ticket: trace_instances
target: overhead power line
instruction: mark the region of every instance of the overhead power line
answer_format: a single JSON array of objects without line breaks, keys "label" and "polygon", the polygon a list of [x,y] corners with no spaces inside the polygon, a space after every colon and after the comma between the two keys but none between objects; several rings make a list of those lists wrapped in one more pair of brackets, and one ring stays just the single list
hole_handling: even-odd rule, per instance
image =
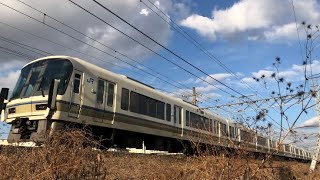
[{"label": "overhead power line", "polygon": [[[97,1],[95,0],[92,1],[94,2],[107,11],[115,16],[119,19],[124,22],[131,27],[137,31],[142,34],[150,40],[158,45],[176,57],[192,67],[196,69],[204,74],[217,82],[227,88],[240,95],[244,95],[243,94],[227,85],[219,80],[213,77],[209,74],[199,68],[188,61],[184,58],[166,47],[148,35],[143,32],[127,21],[112,11],[108,8],[103,5]],[[75,3],[71,0],[69,0],[69,1]]]},{"label": "overhead power line", "polygon": [[[139,67],[125,61],[115,56],[110,55],[112,54],[107,53],[107,55],[111,56],[116,59],[126,64],[143,72],[147,74],[168,84],[176,88],[183,90],[184,89],[182,89],[176,85],[159,77],[158,77],[147,71]],[[70,35],[47,24],[44,24],[47,26],[61,33],[70,37],[83,43],[100,51],[105,53],[107,52],[103,51],[102,50],[88,44]],[[31,56],[24,54],[20,54],[31,59],[36,59],[35,57],[31,57]],[[40,51],[53,55],[51,54],[53,53],[49,53],[45,51],[41,50]],[[23,43],[14,42],[17,44],[21,44]],[[12,50],[6,49],[8,50],[6,51],[14,51]],[[8,25],[9,24],[3,23],[0,24],[4,24]],[[20,52],[13,52],[17,54]],[[34,18],[30,16],[30,18],[34,19],[35,20]],[[36,48],[31,47],[34,49]],[[33,33],[32,35],[34,35]],[[39,37],[38,35],[37,37]],[[10,41],[12,41],[11,39]],[[57,44],[56,42],[55,44]],[[106,62],[105,60],[104,62]],[[8,39],[7,40],[8,42]]]},{"label": "overhead power line", "polygon": [[[210,59],[214,61],[221,67],[236,78],[237,79],[243,84],[250,89],[255,93],[257,93],[261,98],[265,98],[261,94],[246,82],[244,81],[235,73],[223,63],[215,56],[202,45],[187,32],[182,29],[172,18],[162,11],[162,10],[149,0],[147,0],[149,3],[150,4],[158,10],[161,14],[165,16],[167,18],[165,18],[148,5],[142,0],[139,1],[144,4],[147,7],[165,22],[177,32],[181,35],[202,52],[207,55]],[[278,110],[273,107],[271,108],[276,111]],[[171,21],[173,24],[173,25],[170,23]],[[168,21],[169,19],[169,23]]]},{"label": "overhead power line", "polygon": [[[266,98],[262,99],[258,99],[249,101],[244,101],[236,103],[232,103],[228,104],[220,105],[209,107],[202,108],[205,109],[218,108],[223,107],[227,107],[240,105],[247,104],[253,104],[257,102],[265,102],[272,101],[270,100],[276,101],[280,99],[292,98],[299,97],[302,95],[300,91],[299,93],[290,95],[281,96]],[[316,92],[313,91],[311,92],[307,92],[308,94],[312,94]],[[306,93],[305,91],[304,93]]]},{"label": "overhead power line", "polygon": [[[16,9],[2,3],[0,3],[1,4],[15,11],[28,17],[53,29],[63,34],[64,34],[69,37],[74,39],[91,47],[98,50],[99,51],[106,53],[108,55],[110,55],[111,54],[107,53],[104,51],[82,41],[54,27],[47,24],[32,17]],[[172,63],[181,68],[190,74],[205,82],[206,82],[211,85],[216,87],[216,86],[207,81],[202,78],[201,78],[193,73],[185,69],[178,65],[161,55],[154,51],[149,48],[149,50],[150,50],[164,59],[168,60]],[[131,39],[140,44],[148,49],[148,47],[139,42],[133,38],[129,36],[121,31],[122,33]],[[94,15],[90,12],[81,7],[80,7],[92,15],[96,17],[106,23],[107,23],[100,18]],[[220,88],[217,89],[219,89],[231,95],[230,93]],[[111,56],[112,57],[117,58],[115,59],[121,60],[115,56],[111,55]],[[270,118],[277,124],[278,124],[271,116]],[[108,25],[110,25],[109,23]]]},{"label": "overhead power line", "polygon": [[[103,53],[120,61],[124,63],[129,65],[130,66],[137,68],[146,73],[158,79],[160,78],[156,76],[136,66],[121,59],[109,53],[87,43],[69,34],[65,33],[65,32],[54,27],[45,23],[44,24],[52,29],[53,29],[71,38],[89,46]],[[4,5],[9,8],[34,20],[40,23],[44,23],[26,14],[11,7],[0,2],[0,4]],[[170,82],[166,81],[166,83],[170,84],[176,87],[178,87],[177,86]]]},{"label": "overhead power line", "polygon": [[18,54],[19,56],[26,57],[30,59],[35,59],[35,57],[29,55],[18,51],[14,50],[4,47],[0,46],[0,50],[1,49],[13,54]]},{"label": "overhead power line", "polygon": [[[125,57],[134,62],[151,71],[166,78],[167,79],[169,79],[175,83],[187,89],[189,89],[190,88],[186,86],[180,83],[181,82],[174,81],[168,77],[144,65],[138,61],[134,59],[129,57],[128,55],[124,54],[117,50],[98,41],[82,32],[59,20],[38,9],[37,9],[30,5],[20,0],[16,0],[19,2],[40,13],[49,18],[67,27],[89,39],[115,52]],[[165,80],[168,83],[179,89],[183,90],[175,85]],[[208,98],[210,97],[205,96]]]},{"label": "overhead power line", "polygon": [[[53,55],[53,54],[46,52],[37,48],[35,48],[25,44],[12,40],[11,40],[0,35],[0,38],[1,40],[14,45],[22,48],[37,54],[41,56],[52,55]],[[42,53],[37,52],[37,51],[41,51]],[[43,54],[44,53],[46,54]]]},{"label": "overhead power line", "polygon": [[[140,0],[141,4],[142,3],[149,9],[153,12],[160,18],[165,22],[183,37],[196,47],[202,52],[215,62],[226,71],[232,75],[242,83],[246,85],[249,88],[258,93],[255,89],[251,87],[248,83],[244,81],[234,72],[222,62],[219,58],[214,55],[209,51],[201,44],[187,32],[182,29],[172,18],[162,11],[162,10],[149,0],[147,0],[148,2],[162,14],[167,18],[165,18],[162,16],[151,7],[144,2],[144,0]],[[173,25],[170,23],[171,21],[173,24]],[[168,18],[169,22],[167,20]]]},{"label": "overhead power line", "polygon": [[[93,41],[104,47],[105,47],[119,54],[128,59],[137,63],[143,67],[151,71],[151,72],[155,72],[155,73],[164,77],[168,79],[170,79],[170,78],[158,72],[153,69],[146,66],[137,60],[132,58],[125,54],[121,52],[120,51],[113,48],[91,37],[71,26],[49,15],[49,14],[42,11],[20,0],[16,0],[21,3],[38,12],[60,24],[61,24],[66,27],[67,27],[72,30]],[[176,83],[182,86],[187,89],[189,89],[190,88],[176,81],[173,82]]]},{"label": "overhead power line", "polygon": [[88,10],[74,2],[70,0],[69,1],[83,10],[94,17],[98,19],[104,23],[111,27],[125,36],[152,52],[163,59],[181,69],[189,74],[210,85],[214,87],[215,87],[221,91],[227,93],[225,94],[233,95],[223,89],[218,87],[215,85],[191,72],[180,65],[167,58],[164,56],[153,50],[149,47],[143,44],[134,38],[130,36],[114,26],[104,20],[92,13]]},{"label": "overhead power line", "polygon": [[[84,53],[75,49],[70,48],[61,44],[55,42],[51,40],[44,37],[39,36],[21,29],[8,24],[0,21],[0,24],[2,24],[14,29],[22,32],[37,38],[47,41],[51,43],[59,46],[65,49],[68,49],[76,52],[87,56],[100,61],[110,64],[117,67],[117,66],[121,68],[127,68],[117,65],[117,64],[106,61],[93,56],[86,53]],[[176,95],[178,96],[180,95],[174,92],[170,92],[163,89],[158,89],[164,92],[171,93]],[[38,49],[36,50],[38,50],[51,55],[53,54],[46,51]],[[132,71],[133,73],[138,74],[143,76],[142,74],[134,71]],[[184,91],[184,89],[182,89],[176,86],[173,87],[179,88],[179,89]],[[135,67],[133,67],[139,70],[140,70],[139,68]],[[173,85],[172,83],[168,83],[169,85]],[[31,48],[36,49],[36,48],[29,46]],[[25,58],[25,56],[23,56],[20,58]],[[164,81],[165,80],[159,79],[162,81]],[[12,40],[7,39],[7,40],[12,41]],[[34,58],[29,58],[32,59],[36,59]],[[187,89],[189,88],[185,86]],[[19,43],[17,42],[16,42],[14,43]],[[176,82],[177,83],[179,84],[180,83]],[[21,42],[20,44],[22,44]],[[8,53],[7,51],[6,53]],[[153,75],[152,77],[154,77]]]},{"label": "overhead power line", "polygon": [[[83,10],[89,14],[93,16],[111,27],[127,37],[132,40],[136,42],[160,57],[180,68],[192,75],[196,77],[206,83],[213,86],[226,93],[232,96],[234,96],[233,95],[226,91],[216,86],[204,79],[187,70],[176,63],[175,63],[158,53],[154,51],[148,47],[125,33],[119,29],[113,26],[109,23],[102,19],[83,7],[71,0],[69,0],[69,1]],[[149,39],[157,44],[186,63],[198,70],[209,77],[215,80],[226,87],[243,96],[245,96],[243,94],[219,81],[214,78],[207,73],[195,66],[190,63],[183,58],[172,51],[165,47],[155,40],[141,31],[113,12],[101,4],[94,0],[93,1],[105,9],[136,30],[145,36]],[[274,123],[278,124],[281,128],[281,129],[285,129],[279,123],[274,120],[271,116],[267,115]]]},{"label": "overhead power line", "polygon": [[29,58],[24,56],[23,56],[19,54],[14,53],[16,52],[12,52],[5,50],[4,51],[1,47],[0,50],[0,51],[5,53],[8,54],[13,55],[22,59],[24,59]]}]

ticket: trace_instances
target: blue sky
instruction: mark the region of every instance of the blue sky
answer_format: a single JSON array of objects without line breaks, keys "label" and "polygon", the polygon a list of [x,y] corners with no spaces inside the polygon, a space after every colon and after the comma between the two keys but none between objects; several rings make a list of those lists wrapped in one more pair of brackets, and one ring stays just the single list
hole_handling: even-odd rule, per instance
[{"label": "blue sky", "polygon": [[[150,36],[194,65],[240,93],[240,95],[218,83],[211,78],[189,66],[108,13],[92,1],[74,0],[79,4],[165,57],[178,64],[197,76],[218,87],[213,87],[187,73],[125,37],[110,27],[86,13],[66,0],[56,1],[47,1],[25,0],[23,2],[59,20],[98,41],[113,48],[129,57],[138,61],[137,63],[109,50],[104,46],[85,37],[71,30],[23,4],[17,1],[4,0],[3,3],[29,15],[40,21],[59,29],[99,49],[112,54],[141,68],[137,69],[116,60],[98,50],[64,35],[42,24],[24,16],[0,4],[0,30],[3,37],[12,40],[55,54],[69,55],[79,57],[115,72],[127,75],[179,97],[190,95],[191,89],[194,85],[200,95],[199,102],[199,107],[207,107],[240,101],[230,96],[251,95],[250,99],[268,98],[273,90],[277,88],[276,83],[269,76],[276,70],[271,66],[276,57],[280,57],[279,75],[285,79],[282,92],[285,93],[285,86],[286,82],[292,82],[293,86],[297,86],[303,83],[303,48],[306,42],[306,32],[301,24],[303,21],[315,25],[320,23],[320,2],[315,0],[244,0],[240,1],[210,0],[197,1],[185,0],[149,0],[142,0],[160,14],[159,9],[170,18],[184,31],[221,62],[238,77],[234,76],[221,67],[212,59],[195,47],[142,3],[137,0],[113,1],[103,2],[104,5]],[[12,89],[19,74],[19,70],[27,61],[42,56],[7,42],[2,39],[0,41],[0,87],[8,87]],[[277,127],[270,117],[280,123],[278,111],[271,108],[265,102],[260,109],[268,108],[269,112],[265,122],[258,123],[265,126],[268,121],[273,123],[276,131]],[[233,107],[231,108],[217,109],[213,110],[229,119],[239,115],[236,112],[246,107]],[[146,74],[141,69],[153,73],[158,72],[169,78],[160,77],[176,84],[185,85],[179,89]],[[311,61],[312,73],[320,73],[319,50],[314,49]],[[287,111],[290,125],[302,109],[300,105]],[[317,115],[311,110],[298,119],[297,126],[303,125],[305,121]],[[242,116],[255,116],[259,110],[255,105],[250,105],[251,110],[243,112]],[[260,77],[266,75],[267,88],[260,82],[255,82],[251,77]],[[12,50],[22,53],[24,57],[18,57],[12,54]],[[36,35],[37,37],[12,28],[6,24]],[[298,33],[300,37],[301,49],[299,44]],[[314,119],[309,124],[317,123]],[[295,20],[292,2],[296,16]],[[48,41],[43,38],[53,41],[57,44]],[[102,62],[96,59],[101,59],[107,62]],[[244,81],[250,88],[245,86]],[[113,63],[118,66],[108,64]]]}]

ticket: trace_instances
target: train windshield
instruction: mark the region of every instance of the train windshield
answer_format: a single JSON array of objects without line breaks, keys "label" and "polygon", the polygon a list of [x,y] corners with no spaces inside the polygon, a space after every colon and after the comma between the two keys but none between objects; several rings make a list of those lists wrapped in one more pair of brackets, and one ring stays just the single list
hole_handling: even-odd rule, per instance
[{"label": "train windshield", "polygon": [[58,94],[62,95],[65,93],[73,68],[72,64],[69,60],[55,59],[50,59],[48,60],[42,60],[28,65],[21,70],[21,74],[15,87],[12,94],[11,100],[21,98],[26,98],[32,96],[43,95],[48,95],[49,90],[52,79],[60,79],[60,83],[59,87]]}]

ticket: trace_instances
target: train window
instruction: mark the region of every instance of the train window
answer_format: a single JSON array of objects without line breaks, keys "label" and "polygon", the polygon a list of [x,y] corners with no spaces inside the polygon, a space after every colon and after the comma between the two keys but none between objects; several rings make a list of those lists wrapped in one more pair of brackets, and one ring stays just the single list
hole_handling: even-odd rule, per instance
[{"label": "train window", "polygon": [[236,138],[240,137],[238,135],[238,128],[235,127],[234,129],[235,131],[234,135],[235,133],[235,138]]},{"label": "train window", "polygon": [[135,92],[131,91],[130,94],[130,111],[141,114],[153,117],[164,120],[164,107],[165,103],[162,102],[152,98],[139,94]]},{"label": "train window", "polygon": [[198,115],[194,113],[190,112],[190,127],[199,128],[198,125],[199,127],[199,122],[200,120]]},{"label": "train window", "polygon": [[175,105],[174,108],[174,122],[175,124],[178,120],[179,124],[181,124],[181,112],[182,108],[178,106]]},{"label": "train window", "polygon": [[104,100],[104,82],[103,80],[99,80],[98,83],[97,94],[97,98],[96,100],[98,104],[103,104]]},{"label": "train window", "polygon": [[113,106],[114,96],[114,84],[109,82],[108,85],[108,91],[107,106],[113,107],[111,106]]},{"label": "train window", "polygon": [[254,141],[254,134],[251,133],[243,130],[240,130],[241,140],[249,143],[253,143]]},{"label": "train window", "polygon": [[170,104],[166,104],[166,120],[170,122],[171,120],[171,105]]},{"label": "train window", "polygon": [[190,117],[189,126],[192,127],[197,128],[202,130],[211,131],[210,124],[210,123],[209,119],[203,116],[201,116],[197,114],[190,112]]},{"label": "train window", "polygon": [[43,60],[32,63],[28,65],[21,70],[21,73],[15,88],[14,89],[11,98],[11,100],[19,98],[29,97],[33,95],[47,95],[49,92],[50,86],[53,79],[59,79],[60,81],[58,92],[59,96],[60,95],[64,94],[68,84],[73,67],[69,60],[61,60],[52,59],[48,60]]},{"label": "train window", "polygon": [[126,110],[128,110],[129,106],[129,90],[124,88],[122,88],[121,99],[121,109]]},{"label": "train window", "polygon": [[157,101],[157,118],[160,119],[164,120],[164,109],[165,103],[161,102],[162,101]]},{"label": "train window", "polygon": [[285,152],[290,152],[290,146],[286,144],[284,148]]},{"label": "train window", "polygon": [[146,114],[152,117],[156,117],[157,113],[156,110],[157,112],[157,102],[156,100],[151,98],[147,98],[147,102],[149,107],[146,108],[150,111]]},{"label": "train window", "polygon": [[227,128],[226,124],[225,124],[221,122],[220,123],[220,128],[222,137],[223,136],[227,136]]},{"label": "train window", "polygon": [[81,75],[79,74],[75,74],[74,83],[73,92],[76,93],[80,93],[80,83]]},{"label": "train window", "polygon": [[230,126],[229,127],[229,137],[231,138],[235,138],[235,131],[234,127]]},{"label": "train window", "polygon": [[213,126],[214,130],[214,134],[219,134],[219,125],[218,121],[214,120]]},{"label": "train window", "polygon": [[139,101],[141,98],[139,98],[139,94],[136,93],[132,91],[130,93],[130,111],[133,112],[139,113],[139,111],[142,115],[144,113],[141,113],[140,107],[139,105],[143,103]]},{"label": "train window", "polygon": [[24,95],[24,97],[28,97],[31,96],[31,95],[34,90],[34,88],[36,84],[36,82],[40,72],[38,71],[34,71],[36,72],[32,72],[32,74],[30,78],[29,79],[29,83],[26,88]]},{"label": "train window", "polygon": [[200,118],[202,119],[202,125],[203,123],[202,127],[203,125],[202,129],[208,131],[210,131],[209,119],[205,117]]},{"label": "train window", "polygon": [[190,113],[189,111],[186,111],[186,126],[189,126],[190,122],[190,121],[189,117]]},{"label": "train window", "polygon": [[[257,136],[257,144],[259,145],[266,146],[267,144],[266,139],[265,138],[261,136]],[[289,147],[288,146],[288,148],[289,148]]]}]

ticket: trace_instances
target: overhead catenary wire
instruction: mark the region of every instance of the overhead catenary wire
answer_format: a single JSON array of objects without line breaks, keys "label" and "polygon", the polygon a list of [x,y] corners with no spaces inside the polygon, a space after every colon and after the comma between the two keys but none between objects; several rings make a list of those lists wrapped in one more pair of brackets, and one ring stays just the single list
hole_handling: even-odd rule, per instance
[{"label": "overhead catenary wire", "polygon": [[[31,33],[16,27],[6,23],[0,21],[0,24],[7,26],[16,30],[24,33],[37,38],[40,39],[44,40],[61,47],[65,49],[70,49],[68,50],[74,51],[83,55],[85,55],[92,58],[96,60],[103,61],[101,62],[107,63],[120,68],[126,68],[121,66],[120,66],[114,63],[109,62],[104,60],[82,52],[72,48],[70,48],[61,44],[55,42],[51,40],[41,36]],[[176,95],[177,96],[179,96],[179,94],[172,92],[167,91],[157,88],[160,90],[166,92],[172,93]],[[52,54],[53,53],[48,53],[47,51],[41,50],[44,52],[48,54]],[[138,74],[140,74],[134,71],[132,71],[133,73]],[[182,90],[184,89],[178,88]],[[34,47],[29,46],[32,48]]]},{"label": "overhead catenary wire", "polygon": [[18,54],[18,55],[26,57],[30,59],[35,59],[35,57],[31,56],[21,52],[14,50],[4,47],[0,46],[0,49],[7,51],[11,53]]},{"label": "overhead catenary wire", "polygon": [[220,88],[204,79],[195,74],[178,64],[169,59],[164,56],[153,50],[149,47],[143,44],[134,38],[128,35],[119,29],[102,19],[89,11],[83,7],[74,2],[70,0],[68,1],[72,2],[72,3],[77,6],[89,14],[98,19],[109,26],[116,30],[125,36],[152,52],[163,59],[181,69],[189,74],[214,87],[215,87],[221,91],[227,93],[225,94],[233,95],[228,92],[221,88]]},{"label": "overhead catenary wire", "polygon": [[[63,34],[68,35],[66,33]],[[34,19],[33,17],[32,19]],[[20,11],[20,13],[21,13],[21,12]],[[46,23],[46,25],[47,25],[47,24]],[[50,26],[49,25],[49,27],[50,27]],[[51,26],[51,28],[52,28],[52,27]],[[58,31],[59,31],[59,30],[58,29]],[[70,38],[70,35],[69,36]]]},{"label": "overhead catenary wire", "polygon": [[[155,78],[160,79],[160,80],[165,82],[179,89],[181,89],[181,88],[172,83],[171,83],[156,76],[142,69],[127,62],[117,58],[115,58],[123,62],[128,65],[140,70],[141,71],[142,71],[147,74]],[[68,48],[64,46],[63,46],[60,44],[58,44],[50,40],[50,42],[63,47]],[[26,56],[30,59],[36,59],[35,57],[31,57],[27,55],[24,56]],[[30,33],[27,33],[33,36],[35,36],[39,38],[43,38]],[[22,31],[22,30],[12,26],[9,26],[9,27],[17,29],[21,31]],[[51,54],[53,53],[49,53],[45,51],[41,50],[40,51],[53,55]],[[2,24],[9,25],[6,23],[0,22]],[[169,92],[176,95],[179,95],[174,93],[175,92]],[[117,66],[116,64],[112,63],[111,63],[112,65]],[[34,49],[36,49],[30,46],[29,47]],[[109,63],[111,62],[103,61],[105,62]],[[104,61],[100,59],[99,59],[98,60]],[[17,43],[18,45],[18,42],[14,42]],[[160,89],[163,91],[165,90]],[[47,40],[49,39],[44,39],[46,40]],[[77,51],[77,52],[81,53],[78,51]],[[22,44],[21,42],[20,44]],[[70,49],[69,47],[68,49]],[[73,48],[72,50],[74,50]],[[16,53],[18,53],[17,51]],[[87,53],[86,55],[88,55]],[[98,58],[94,58],[96,59]],[[166,92],[168,92],[167,90]],[[7,40],[8,42],[8,39]]]},{"label": "overhead catenary wire", "polygon": [[[202,45],[187,32],[182,29],[174,20],[165,13],[162,10],[149,0],[147,0],[148,2],[154,6],[157,10],[163,14],[166,18],[163,17],[159,14],[152,8],[148,5],[142,0],[139,1],[144,4],[147,7],[165,22],[177,32],[181,35],[202,52],[208,56],[208,57],[214,61],[221,67],[225,70],[232,75],[247,87],[257,94],[262,98],[265,98],[261,94],[246,82],[241,79],[238,75],[231,70],[215,56]],[[276,111],[278,110],[273,107],[271,108]],[[169,23],[167,20],[167,19],[170,21]],[[171,21],[173,24],[173,25],[170,23]]]},{"label": "overhead catenary wire", "polygon": [[[151,7],[148,5],[142,0],[140,0],[140,2],[153,12],[171,27],[181,35],[204,53],[213,60],[220,66],[224,69],[231,74],[232,74],[239,80],[243,83],[249,88],[253,90],[255,92],[261,97],[263,98],[263,95],[262,95],[249,85],[249,84],[238,78],[239,77],[226,66],[216,57],[209,51],[194,39],[189,33],[185,31],[169,16],[165,13],[156,5],[149,0],[147,0],[152,6],[158,10],[161,14],[165,16],[165,18],[162,16]],[[292,4],[296,26],[299,42],[301,53],[302,53],[301,43],[300,40],[298,28],[296,18],[294,5],[292,0]],[[272,106],[270,107],[276,111],[278,111]],[[254,101],[250,101],[246,102],[249,103],[257,100],[252,100]],[[171,21],[173,24],[173,25],[170,23]]]},{"label": "overhead catenary wire", "polygon": [[291,0],[291,3],[294,17],[296,29],[298,39],[300,51],[302,61],[303,59],[304,61],[303,54],[303,53],[301,41],[298,27],[296,15],[295,6],[293,0]]},{"label": "overhead catenary wire", "polygon": [[[164,75],[163,75],[156,71],[148,67],[143,65],[143,64],[138,61],[133,59],[122,53],[116,50],[109,46],[107,46],[104,44],[96,40],[89,36],[74,28],[49,15],[48,14],[41,11],[26,3],[22,1],[18,0],[16,1],[18,1],[29,7],[34,10],[55,21],[69,28],[91,40],[98,43],[99,44],[115,52],[116,53],[118,53],[123,56],[131,60],[148,69],[152,71],[153,72],[155,72],[160,75],[168,79],[170,79],[170,78]],[[187,89],[189,89],[190,88],[176,81],[173,82],[178,84],[183,87]],[[170,84],[177,88],[182,89],[175,85],[165,80],[165,82]]]},{"label": "overhead catenary wire", "polygon": [[[0,46],[0,49],[5,49],[6,51],[0,50],[0,51],[13,55],[15,55],[21,58],[26,58],[24,57],[32,58],[29,56],[28,56],[25,54],[23,54],[17,51],[12,50],[8,48],[4,48]],[[170,93],[174,94],[178,96],[179,95],[173,92],[170,92],[159,88],[159,90],[169,93]],[[145,76],[141,73],[133,71],[133,73],[138,74],[142,76]],[[33,48],[32,46],[28,46],[28,47]],[[42,50],[42,51],[47,53],[50,54],[47,52]],[[28,49],[26,49],[30,51],[32,50]],[[17,43],[20,43],[18,42],[14,41]],[[12,51],[10,52],[6,52],[8,51]],[[36,58],[34,57],[32,57],[34,59]],[[11,41],[8,39],[7,39],[7,40]],[[25,56],[22,56],[23,55]]]},{"label": "overhead catenary wire", "polygon": [[[20,0],[16,0],[18,1],[32,9],[44,15],[44,16],[49,18],[67,27],[89,39],[115,52],[137,63],[147,69],[151,71],[168,79],[170,79],[170,78],[148,67],[144,65],[138,61],[134,59],[129,57],[128,55],[124,54],[119,51],[96,40],[80,31],[61,21],[55,18],[40,10],[35,8],[32,6]],[[174,83],[176,83],[183,87],[187,89],[189,89],[190,88],[186,86],[180,83],[181,82],[174,81]],[[175,85],[165,80],[162,80],[177,88],[183,90]],[[209,102],[208,101],[207,98],[205,101]],[[152,76],[156,77],[153,75],[152,75]]]},{"label": "overhead catenary wire", "polygon": [[[52,26],[45,23],[44,24],[47,26],[69,37],[80,42],[89,46],[103,53],[120,61],[130,66],[137,68],[154,77],[158,79],[160,78],[152,74],[151,73],[144,70],[143,69],[136,66],[121,59],[116,56],[113,55],[107,52],[95,47],[95,46],[89,44],[79,39],[74,37],[67,33],[63,32],[63,31],[56,28]],[[26,16],[40,23],[42,23],[44,23],[40,21],[22,12],[11,7],[0,2],[0,4],[4,5],[9,8]],[[170,82],[166,81],[166,83],[170,84],[176,87],[178,87],[177,86]]]},{"label": "overhead catenary wire", "polygon": [[[47,26],[68,36],[85,44],[86,44],[91,47],[103,52],[102,50],[95,47],[80,40],[75,38],[72,36],[56,28],[54,28],[54,27],[44,23],[44,22],[38,20],[24,13],[9,6],[2,3],[0,3],[1,4],[13,10],[30,18],[38,22],[46,25]],[[214,86],[214,85],[205,80],[201,78],[189,71],[185,69],[184,70],[192,75],[193,75],[213,86]],[[111,56],[117,59],[120,59],[112,55]],[[159,54],[161,56],[159,57],[164,57],[165,59],[165,57]],[[220,90],[224,91],[223,89],[219,88]],[[109,55],[110,55],[110,53],[106,53]],[[225,92],[229,94],[229,93],[225,91]],[[142,45],[141,42],[140,44]],[[277,123],[276,121],[275,123]]]},{"label": "overhead catenary wire", "polygon": [[[196,77],[204,82],[217,88],[221,91],[222,91],[232,96],[234,96],[232,94],[222,89],[202,78],[189,71],[177,64],[178,63],[173,62],[160,54],[154,51],[145,45],[141,43],[135,39],[125,33],[119,29],[113,26],[109,23],[102,19],[83,7],[71,0],[69,0],[69,1],[83,10],[89,14],[95,17],[101,21],[108,25],[122,34],[126,36],[130,39],[136,42],[152,52],[165,60],[166,60],[187,72],[192,75]],[[107,10],[111,11],[115,16],[122,20],[130,26],[137,30],[137,31],[141,33],[157,44],[161,47],[162,47],[180,59],[188,64],[206,75],[211,78],[215,80],[217,80],[218,83],[225,85],[227,88],[232,90],[238,94],[239,94],[243,96],[246,96],[236,90],[226,85],[222,82],[214,78],[207,73],[190,63],[180,56],[176,54],[172,51],[165,47],[155,40],[138,29],[134,26],[129,23],[101,4],[100,5]],[[278,124],[281,128],[282,129],[287,129],[283,127],[271,117],[272,116],[267,115],[274,123]],[[97,1],[93,0],[94,2],[98,3]]]},{"label": "overhead catenary wire", "polygon": [[[50,55],[54,55],[53,54],[43,51],[37,48],[32,47],[23,43],[22,43],[12,40],[9,39],[0,35],[0,38],[1,40],[14,45],[27,50],[42,56]],[[37,51],[41,51],[42,53],[37,52]],[[44,53],[46,54],[43,54]]]},{"label": "overhead catenary wire", "polygon": [[[209,51],[201,44],[187,32],[182,29],[174,20],[165,13],[162,10],[149,0],[147,0],[148,2],[154,6],[157,10],[167,18],[162,17],[161,15],[157,13],[154,9],[145,3],[144,0],[140,0],[140,2],[144,4],[147,7],[171,27],[182,36],[186,39],[192,44],[196,47],[202,52],[206,55],[212,60],[214,61],[221,67],[226,71],[231,74],[244,84],[249,88],[258,93],[256,90],[251,87],[248,83],[244,81],[234,72],[229,68],[218,58]],[[169,23],[165,18],[169,19],[170,22]],[[174,25],[170,24],[171,21]]]},{"label": "overhead catenary wire", "polygon": [[18,57],[22,59],[29,58],[24,56],[23,56],[19,54],[17,54],[14,52],[7,51],[0,48],[0,51],[5,53],[8,54]]},{"label": "overhead catenary wire", "polygon": [[[124,19],[112,11],[108,8],[97,1],[95,0],[91,0],[107,11],[115,16],[119,19],[124,22],[131,27],[137,31],[142,34],[150,40],[176,57],[195,69],[209,77],[223,86],[238,94],[243,95],[243,94],[233,88],[229,86],[217,79],[213,77],[212,76],[201,69],[194,65],[184,58],[171,50],[160,43],[148,35],[143,32],[139,29]],[[72,0],[68,0],[73,3],[74,3]]]},{"label": "overhead catenary wire", "polygon": [[[60,24],[61,24],[66,27],[67,27],[72,30],[93,41],[104,47],[105,47],[123,56],[124,57],[128,58],[128,59],[137,63],[143,67],[151,71],[151,72],[155,72],[155,73],[164,77],[168,79],[170,79],[170,78],[158,72],[153,69],[146,66],[137,60],[132,58],[125,54],[111,47],[106,45],[107,44],[102,43],[99,41],[78,30],[75,28],[65,23],[60,20],[49,15],[49,14],[42,11],[20,0],[16,0],[19,2],[40,13],[49,18]],[[185,88],[189,89],[190,88],[176,81],[173,82],[176,83],[184,87]]]}]

